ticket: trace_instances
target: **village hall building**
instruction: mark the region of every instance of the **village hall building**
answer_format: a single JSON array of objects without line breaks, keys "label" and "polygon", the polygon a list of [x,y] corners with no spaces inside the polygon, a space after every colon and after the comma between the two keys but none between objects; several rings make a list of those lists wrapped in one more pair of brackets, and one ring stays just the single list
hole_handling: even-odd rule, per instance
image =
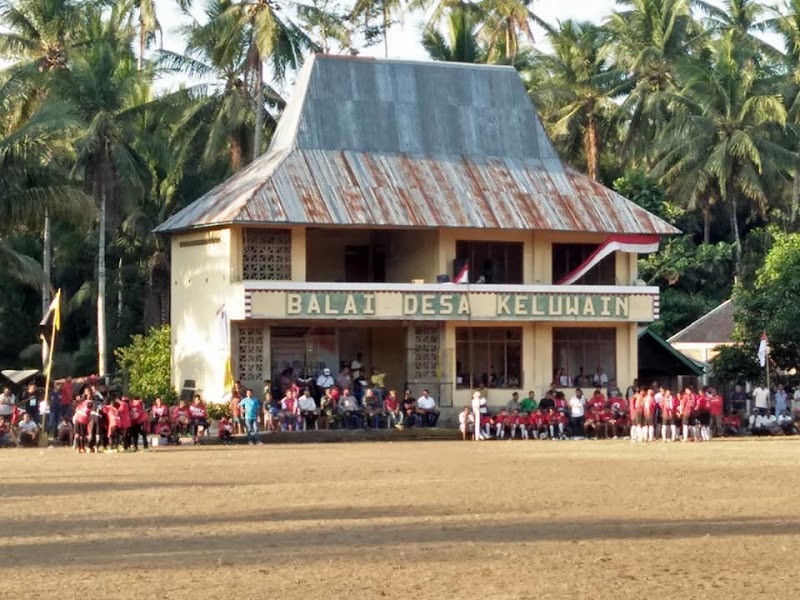
[{"label": "village hall building", "polygon": [[156,231],[171,237],[172,384],[179,389],[188,381],[210,401],[225,393],[225,344],[217,343],[219,310],[228,314],[233,376],[260,395],[266,378],[274,381],[290,366],[296,375],[316,376],[326,367],[335,374],[361,354],[364,368],[386,373],[386,385],[399,391],[428,389],[443,407],[465,405],[472,387],[487,387],[489,404],[504,404],[513,392],[542,394],[560,372],[573,376],[601,371],[624,391],[637,375],[638,328],[659,318],[659,288],[645,286],[637,276],[637,248],[677,232],[672,226],[560,161],[514,68],[316,55],[304,65],[268,152],[159,226]]}]

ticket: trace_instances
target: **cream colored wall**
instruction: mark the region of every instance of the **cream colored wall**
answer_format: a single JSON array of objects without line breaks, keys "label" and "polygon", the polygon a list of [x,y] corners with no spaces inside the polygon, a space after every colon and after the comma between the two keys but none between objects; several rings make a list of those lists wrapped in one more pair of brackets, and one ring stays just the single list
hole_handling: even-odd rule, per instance
[{"label": "cream colored wall", "polygon": [[[237,286],[232,285],[232,280],[238,275],[231,252],[232,246],[230,230],[224,229],[175,235],[171,239],[171,270],[172,282],[171,315],[172,349],[172,386],[179,391],[186,379],[194,379],[198,388],[207,400],[216,401],[222,397],[224,377],[224,353],[219,350],[215,326],[215,315],[223,304],[237,305],[232,295]],[[216,243],[180,247],[181,243],[213,240],[218,239]],[[233,311],[239,311],[239,306],[233,306]]]},{"label": "cream colored wall", "polygon": [[441,273],[449,273],[451,270],[438,271],[436,259],[438,254],[439,238],[437,230],[417,230],[405,232],[392,232],[388,249],[387,270],[387,283],[408,283],[415,279],[421,279],[428,283],[435,283],[437,275]]},{"label": "cream colored wall", "polygon": [[[514,391],[518,392],[521,398],[526,397],[531,389],[539,399],[549,387],[553,376],[553,328],[564,324],[554,323],[532,322],[523,325],[523,380],[521,389],[494,389],[486,390],[488,405],[495,407],[505,405]],[[616,375],[619,386],[624,389],[632,382],[638,370],[638,348],[637,327],[636,323],[616,325],[617,339]],[[448,322],[445,327],[444,340],[445,348],[453,348],[451,370],[455,373],[455,362],[456,328],[466,325],[462,322]],[[453,389],[454,409],[468,404],[471,397],[471,389]],[[608,327],[608,324],[596,323],[570,323],[569,326],[582,327]],[[475,327],[491,326],[496,327],[504,324],[486,322],[471,323]]]},{"label": "cream colored wall", "polygon": [[[353,245],[368,245],[370,240],[370,231],[366,229],[326,229],[308,231],[305,236],[304,269],[308,281],[331,282],[339,282],[345,280],[345,247]],[[293,264],[296,262],[293,257]]]},{"label": "cream colored wall", "polygon": [[365,356],[367,375],[373,365],[386,374],[386,382],[387,390],[393,388],[397,390],[398,395],[402,397],[403,391],[402,387],[407,379],[406,366],[406,329],[401,327],[379,328],[371,329],[371,356]]}]

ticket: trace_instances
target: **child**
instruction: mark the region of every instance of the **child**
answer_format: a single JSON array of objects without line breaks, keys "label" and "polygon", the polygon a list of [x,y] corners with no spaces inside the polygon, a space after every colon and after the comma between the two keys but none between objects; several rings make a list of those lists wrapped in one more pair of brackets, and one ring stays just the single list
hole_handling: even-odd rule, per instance
[{"label": "child", "polygon": [[193,437],[193,444],[198,445],[200,442],[200,438],[208,429],[208,416],[206,407],[203,403],[200,395],[196,393],[192,404],[189,408],[189,412],[191,420],[191,430]]},{"label": "child", "polygon": [[165,445],[179,445],[179,439],[173,432],[171,425],[166,417],[161,417],[155,427],[155,432],[159,437],[159,446]]},{"label": "child", "polygon": [[233,435],[234,427],[231,421],[228,417],[224,416],[220,419],[219,425],[218,436],[221,443],[228,445],[233,444]]},{"label": "child", "polygon": [[107,400],[102,410],[106,417],[107,421],[107,436],[110,444],[110,448],[112,452],[120,450],[121,439],[120,438],[120,419],[118,407],[117,403],[113,403],[109,400]]},{"label": "child", "polygon": [[190,411],[186,404],[186,401],[181,400],[176,408],[173,409],[172,421],[175,432],[178,436],[188,435],[191,424],[191,416]]},{"label": "child", "polygon": [[386,412],[387,424],[387,428],[390,429],[395,428],[398,424],[402,423],[402,414],[400,410],[400,402],[395,389],[390,389],[384,400],[384,408]]},{"label": "child", "polygon": [[469,406],[464,406],[463,410],[459,414],[459,429],[462,435],[462,440],[467,441],[470,430],[470,425],[471,417],[470,410]]},{"label": "child", "polygon": [[550,438],[553,440],[559,439],[560,440],[566,439],[565,430],[568,420],[567,416],[563,409],[561,410],[557,410],[550,408],[549,421],[550,423],[549,428]]},{"label": "child", "polygon": [[495,416],[493,420],[495,427],[495,437],[498,439],[504,439],[506,427],[509,423],[509,415],[506,409],[502,409],[499,414]]},{"label": "child", "polygon": [[73,425],[69,421],[68,417],[64,416],[57,427],[57,439],[63,447],[68,447],[72,445],[73,431]]},{"label": "child", "polygon": [[281,400],[282,428],[283,432],[289,430],[295,431],[299,430],[300,420],[299,412],[296,395],[294,389],[289,388],[287,391],[285,397]]},{"label": "child", "polygon": [[511,435],[512,440],[515,436],[517,431],[519,431],[521,439],[526,440],[528,439],[527,415],[521,413],[517,410],[515,410],[513,419]]},{"label": "child", "polygon": [[[87,441],[88,429],[94,405],[93,400],[89,399],[79,403],[75,410],[73,418],[74,432],[74,437],[76,444],[76,452],[85,454]],[[93,453],[97,450],[93,445],[91,449]]]}]

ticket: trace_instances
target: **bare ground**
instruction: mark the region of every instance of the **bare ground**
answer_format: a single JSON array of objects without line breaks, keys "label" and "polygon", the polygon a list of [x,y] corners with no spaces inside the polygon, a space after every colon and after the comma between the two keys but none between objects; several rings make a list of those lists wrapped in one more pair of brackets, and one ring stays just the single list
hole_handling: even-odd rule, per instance
[{"label": "bare ground", "polygon": [[78,455],[66,450],[0,450],[0,598],[15,597],[17,590],[28,590],[27,598],[137,598],[437,598],[688,598],[796,598],[800,593],[797,559],[800,554],[800,443],[788,439],[700,444],[635,446],[627,442],[418,442],[161,449],[148,454]]}]

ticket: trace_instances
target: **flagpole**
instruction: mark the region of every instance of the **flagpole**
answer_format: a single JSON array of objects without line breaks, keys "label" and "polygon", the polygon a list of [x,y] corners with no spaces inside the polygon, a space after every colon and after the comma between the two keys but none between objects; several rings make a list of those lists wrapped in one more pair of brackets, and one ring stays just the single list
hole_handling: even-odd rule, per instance
[{"label": "flagpole", "polygon": [[[49,408],[49,394],[51,379],[54,347],[56,332],[56,320],[54,317],[51,329],[48,360],[44,396],[45,406]],[[49,434],[47,430],[47,419],[53,413],[51,409],[47,414],[47,418],[42,418],[41,429],[39,436],[39,447],[45,447],[49,445]]]}]

